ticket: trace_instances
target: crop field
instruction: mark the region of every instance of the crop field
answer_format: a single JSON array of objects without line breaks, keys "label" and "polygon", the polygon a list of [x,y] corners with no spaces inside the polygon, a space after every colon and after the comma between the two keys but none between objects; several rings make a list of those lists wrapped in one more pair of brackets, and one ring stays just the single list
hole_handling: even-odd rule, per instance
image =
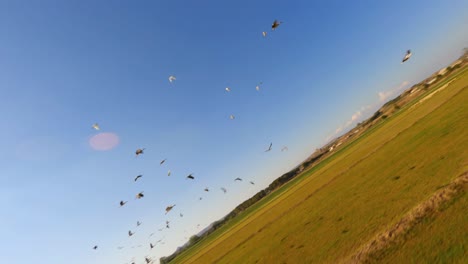
[{"label": "crop field", "polygon": [[468,72],[466,67],[432,87],[427,92],[356,139],[346,144],[331,156],[286,184],[174,259],[171,263],[393,263],[411,262],[416,263],[443,262],[460,263],[467,258],[468,232],[467,195],[468,145]]}]

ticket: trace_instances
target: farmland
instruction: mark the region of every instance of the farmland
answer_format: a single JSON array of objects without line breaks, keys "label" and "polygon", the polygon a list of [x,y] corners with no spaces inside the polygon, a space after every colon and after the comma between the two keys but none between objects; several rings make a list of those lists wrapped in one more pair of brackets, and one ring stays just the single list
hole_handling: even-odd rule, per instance
[{"label": "farmland", "polygon": [[[380,262],[398,263],[404,260],[428,262],[434,261],[451,262],[460,262],[466,254],[468,231],[464,227],[468,221],[466,212],[467,204],[465,173],[468,169],[468,134],[467,130],[468,110],[466,103],[468,99],[468,71],[465,67],[438,83],[390,116],[355,139],[346,143],[337,151],[255,204],[204,239],[175,258],[171,263],[316,263]],[[377,248],[369,247],[377,237],[410,218],[412,223],[393,235]],[[427,203],[437,194],[449,186],[455,188],[439,203]],[[423,204],[432,204],[430,208],[416,218],[411,218],[411,214]]]}]

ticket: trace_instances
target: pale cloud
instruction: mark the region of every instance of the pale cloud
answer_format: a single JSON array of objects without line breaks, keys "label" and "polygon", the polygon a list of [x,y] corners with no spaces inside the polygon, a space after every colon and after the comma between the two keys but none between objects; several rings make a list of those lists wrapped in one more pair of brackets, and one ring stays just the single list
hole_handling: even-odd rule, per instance
[{"label": "pale cloud", "polygon": [[351,120],[351,121],[355,121],[356,120],[360,117],[362,116],[362,112],[361,111],[357,111],[356,113],[352,115]]},{"label": "pale cloud", "polygon": [[379,92],[378,94],[379,98],[379,102],[376,103],[363,106],[350,117],[352,118],[345,123],[345,124],[338,127],[333,134],[329,135],[326,139],[326,143],[327,142],[334,137],[341,133],[342,131],[358,121],[361,118],[370,111],[375,108],[378,107],[379,103],[381,103],[385,102],[391,97],[397,94],[398,93],[410,83],[408,81],[404,81],[399,85],[395,87],[394,87],[387,91]]},{"label": "pale cloud", "polygon": [[404,81],[399,85],[387,91],[379,92],[378,94],[380,102],[382,103],[388,100],[388,99],[407,86],[409,83],[408,81]]}]

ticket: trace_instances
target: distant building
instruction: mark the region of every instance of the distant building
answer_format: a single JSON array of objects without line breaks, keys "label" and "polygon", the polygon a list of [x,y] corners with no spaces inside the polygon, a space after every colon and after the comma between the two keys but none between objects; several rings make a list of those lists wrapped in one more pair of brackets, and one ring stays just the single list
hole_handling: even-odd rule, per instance
[{"label": "distant building", "polygon": [[448,69],[446,68],[441,69],[438,73],[438,75],[445,75],[443,74],[447,73]]},{"label": "distant building", "polygon": [[437,77],[436,77],[432,79],[425,83],[428,85],[430,85],[434,83],[437,79]]}]

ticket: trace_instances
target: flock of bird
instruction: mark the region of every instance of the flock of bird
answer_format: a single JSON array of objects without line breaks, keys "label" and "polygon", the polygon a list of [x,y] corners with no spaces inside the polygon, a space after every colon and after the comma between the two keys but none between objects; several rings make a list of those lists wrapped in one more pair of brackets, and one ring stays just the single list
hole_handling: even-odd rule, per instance
[{"label": "flock of bird", "polygon": [[[271,30],[273,31],[279,27],[282,22],[275,19],[271,26]],[[165,215],[171,212],[176,205],[177,204],[168,205],[165,209]],[[153,244],[151,241],[149,244],[149,249],[151,250],[159,243],[164,243],[162,238]],[[138,148],[135,152],[136,157],[144,154],[145,148]],[[177,80],[176,76],[171,75],[167,78],[171,84]],[[140,199],[144,198],[144,192],[142,191],[136,194],[136,199]],[[91,126],[94,130],[98,131],[101,129],[99,124],[96,123]],[[146,256],[144,261],[149,264],[155,262],[150,257]],[[193,173],[186,176],[186,179],[191,180],[195,180]],[[122,207],[126,205],[128,201],[121,200],[118,205]],[[260,91],[260,87],[264,82],[260,82],[255,87],[256,91]],[[273,144],[271,142],[265,152],[271,152]],[[136,182],[144,176],[140,174],[134,178],[134,182]],[[131,230],[128,230],[128,237],[131,237],[136,233]],[[166,220],[165,228],[169,230],[170,226],[170,222]],[[219,188],[223,193],[227,193],[227,189],[224,187]],[[160,160],[160,165],[163,165],[167,159]],[[231,120],[235,120],[235,116],[231,114],[229,117]],[[135,223],[137,227],[142,224],[139,220]],[[267,31],[262,32],[263,37],[267,37]],[[243,181],[243,179],[238,177],[233,181]],[[225,89],[226,92],[231,92],[231,88],[227,87]],[[93,251],[98,249],[98,245],[92,247]],[[287,150],[286,145],[280,150],[283,151]],[[171,176],[171,170],[168,170],[167,176]],[[208,192],[211,190],[207,187],[203,191]],[[252,185],[256,184],[252,181],[248,182]],[[183,217],[183,213],[179,213],[179,217]],[[117,248],[120,250],[125,248],[121,246]],[[161,228],[157,230],[161,232],[164,228]],[[133,260],[130,264],[136,264]],[[149,236],[150,237],[154,235],[152,232]],[[198,199],[202,201],[202,196]],[[198,223],[197,228],[201,227]],[[141,248],[141,245],[137,246]]]},{"label": "flock of bird", "polygon": [[[271,30],[273,31],[279,27],[283,23],[275,19],[271,26]],[[412,56],[411,50],[407,50],[407,51],[401,63],[406,62]],[[171,212],[176,205],[177,204],[169,205],[165,208],[165,215]],[[162,238],[153,244],[151,241],[149,244],[149,249],[151,250],[159,243],[164,243]],[[144,154],[145,148],[138,148],[135,152],[136,157]],[[170,75],[168,79],[171,84],[178,79],[174,75]],[[144,198],[143,190],[136,194],[136,199],[140,199]],[[147,264],[155,262],[154,260],[147,256],[144,259]],[[192,172],[191,174],[187,175],[185,179],[196,180]],[[96,123],[91,126],[95,130],[100,130],[100,127],[98,123]],[[264,152],[271,152],[273,144],[271,142],[268,147]],[[125,206],[128,201],[121,200],[119,203],[120,207]],[[135,176],[134,180],[135,182],[144,176],[142,174]],[[263,83],[261,82],[256,85],[255,89],[259,92],[260,87]],[[169,230],[170,226],[170,222],[166,220],[165,228]],[[224,187],[219,188],[223,193],[227,193],[227,189]],[[127,235],[130,237],[136,233],[129,230]],[[231,88],[226,86],[225,90],[227,93],[231,92]],[[288,146],[284,146],[281,150],[282,152],[288,150]],[[160,165],[163,165],[167,159],[160,160]],[[243,181],[243,179],[238,177],[233,180],[236,181]],[[139,220],[135,223],[137,227],[142,224]],[[263,37],[267,37],[267,31],[262,32]],[[98,248],[98,244],[91,248],[95,250],[99,249]],[[235,119],[235,115],[230,115],[230,119],[233,120]],[[171,170],[168,170],[167,176],[171,176]],[[205,193],[210,191],[208,187],[204,189]],[[254,181],[249,181],[250,185],[255,185]],[[183,213],[179,213],[179,217],[183,217]],[[161,228],[157,230],[161,232],[164,228]],[[136,264],[133,260],[130,264]],[[149,236],[150,237],[154,235],[152,232]],[[124,248],[122,247],[118,247],[119,250]],[[201,227],[198,223],[197,228]],[[202,200],[201,196],[198,200]],[[137,246],[141,248],[141,245]]]}]

